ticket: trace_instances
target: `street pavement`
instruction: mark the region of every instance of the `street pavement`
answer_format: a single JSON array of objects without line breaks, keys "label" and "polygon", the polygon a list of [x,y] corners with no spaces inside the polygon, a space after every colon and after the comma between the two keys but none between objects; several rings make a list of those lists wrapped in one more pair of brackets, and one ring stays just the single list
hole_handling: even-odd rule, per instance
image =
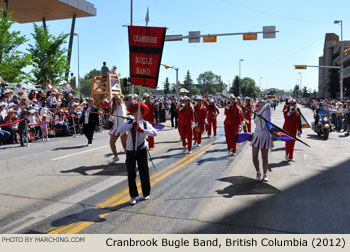
[{"label": "street pavement", "polygon": [[[161,131],[156,138],[156,148],[150,152],[155,168],[149,163],[151,175],[152,191],[150,200],[143,202],[141,193],[136,206],[129,206],[124,154],[120,154],[121,160],[115,164],[109,164],[113,157],[108,145],[108,131],[97,133],[92,146],[86,147],[87,142],[84,136],[75,137],[54,138],[47,142],[36,142],[26,149],[10,145],[0,147],[0,233],[199,233],[349,233],[350,209],[348,186],[350,176],[347,171],[350,167],[349,149],[350,141],[342,133],[332,132],[327,141],[321,139],[310,129],[304,129],[302,138],[311,148],[296,142],[295,153],[295,162],[284,161],[284,142],[275,142],[275,147],[269,154],[269,183],[255,181],[255,172],[251,157],[251,148],[248,142],[239,144],[237,157],[229,156],[226,149],[223,127],[224,114],[221,108],[218,120],[218,136],[214,138],[204,138],[201,147],[196,147],[191,155],[183,152],[177,130],[169,128]],[[272,121],[279,126],[283,125],[282,105],[272,113]],[[303,113],[311,124],[313,112],[306,108],[301,108]],[[117,149],[122,150],[118,140]]]}]

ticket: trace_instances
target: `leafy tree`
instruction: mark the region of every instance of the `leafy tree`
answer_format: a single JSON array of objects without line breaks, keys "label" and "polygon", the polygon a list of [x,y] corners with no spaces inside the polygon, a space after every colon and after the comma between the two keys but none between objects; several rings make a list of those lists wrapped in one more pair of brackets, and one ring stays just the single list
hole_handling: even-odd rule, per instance
[{"label": "leafy tree", "polygon": [[259,88],[255,85],[255,81],[252,79],[248,77],[246,77],[241,80],[241,86],[242,95],[254,98],[258,97],[260,92]]},{"label": "leafy tree", "polygon": [[233,79],[232,85],[229,91],[229,93],[231,93],[235,95],[235,96],[239,96],[239,83],[240,81],[239,76],[236,75],[234,81]]},{"label": "leafy tree", "polygon": [[302,90],[302,97],[308,97],[309,96],[309,92],[306,86],[304,86]]},{"label": "leafy tree", "polygon": [[337,94],[340,90],[340,80],[338,72],[338,69],[330,69],[330,73],[327,85],[327,91],[332,99],[337,97]]},{"label": "leafy tree", "polygon": [[17,49],[27,41],[26,37],[20,35],[20,31],[10,31],[11,27],[15,23],[10,20],[11,18],[11,13],[4,14],[7,12],[5,5],[1,10],[0,23],[0,75],[5,81],[15,83],[21,82],[25,76],[23,69],[31,63],[31,58],[29,54],[20,51]]},{"label": "leafy tree", "polygon": [[90,71],[80,80],[80,91],[82,95],[87,96],[91,96],[92,83],[92,79],[93,75],[98,75],[102,74],[100,70],[94,69]]},{"label": "leafy tree", "polygon": [[190,74],[189,70],[188,70],[185,77],[182,87],[188,90],[189,92],[193,87],[193,81]]},{"label": "leafy tree", "polygon": [[223,80],[222,82],[221,76],[217,75],[210,71],[205,71],[207,72],[202,73],[198,76],[197,80],[200,85],[199,87],[202,94],[207,94],[205,93],[212,94],[220,93],[223,91],[224,87]]},{"label": "leafy tree", "polygon": [[197,88],[192,88],[189,90],[191,95],[196,95],[200,94],[200,90]]},{"label": "leafy tree", "polygon": [[43,83],[46,76],[51,79],[52,83],[56,84],[64,80],[64,75],[68,68],[68,63],[66,54],[68,50],[62,47],[66,42],[68,35],[63,33],[56,37],[49,33],[48,29],[38,25],[34,24],[34,32],[32,34],[34,41],[34,45],[29,45],[30,48],[28,50],[32,55],[34,70],[33,68],[33,73],[36,83]]},{"label": "leafy tree", "polygon": [[164,83],[163,82],[164,86],[164,93],[166,96],[169,92],[170,94],[170,85],[168,77],[166,77],[166,79]]},{"label": "leafy tree", "polygon": [[295,97],[299,96],[300,92],[300,88],[298,84],[297,83],[294,87],[293,92],[293,96]]}]

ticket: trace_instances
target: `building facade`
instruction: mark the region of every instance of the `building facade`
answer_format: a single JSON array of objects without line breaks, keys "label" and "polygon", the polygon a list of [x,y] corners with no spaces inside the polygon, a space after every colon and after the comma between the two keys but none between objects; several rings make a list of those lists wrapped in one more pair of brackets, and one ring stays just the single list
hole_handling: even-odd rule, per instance
[{"label": "building facade", "polygon": [[[339,36],[333,33],[327,33],[325,37],[324,47],[323,51],[323,55],[319,59],[319,66],[341,66],[341,57],[340,53],[341,49],[341,44],[339,40]],[[340,82],[334,82],[334,79],[331,78],[332,72],[335,69],[325,68],[319,68],[319,77],[318,92],[318,96],[322,98],[330,96],[329,89],[330,85],[339,85],[340,87]],[[343,56],[343,63],[345,71],[343,77],[343,85],[344,97],[349,96],[350,94],[350,53]],[[350,48],[350,41],[343,41],[344,45],[344,49]],[[339,78],[340,80],[340,73],[337,71]],[[338,96],[339,98],[339,91]]]}]

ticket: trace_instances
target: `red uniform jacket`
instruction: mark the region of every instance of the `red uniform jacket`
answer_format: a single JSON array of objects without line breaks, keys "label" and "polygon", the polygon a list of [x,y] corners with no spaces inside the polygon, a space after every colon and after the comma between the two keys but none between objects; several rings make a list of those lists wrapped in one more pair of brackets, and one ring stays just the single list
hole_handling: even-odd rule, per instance
[{"label": "red uniform jacket", "polygon": [[208,119],[212,120],[212,114],[215,113],[217,115],[221,114],[220,113],[218,108],[216,107],[218,106],[213,105],[215,106],[210,106],[209,104],[208,111]]},{"label": "red uniform jacket", "polygon": [[143,117],[144,120],[150,122],[155,122],[155,107],[153,103],[150,104],[152,105],[148,105],[147,103],[147,105],[149,108],[149,112],[144,116]]},{"label": "red uniform jacket", "polygon": [[244,120],[244,118],[241,110],[240,107],[236,106],[232,106],[228,107],[225,107],[225,113],[226,117],[224,123],[225,126],[229,126],[231,127],[238,128]]},{"label": "red uniform jacket", "polygon": [[283,127],[283,129],[287,131],[296,137],[297,131],[301,131],[301,126],[300,115],[295,113],[290,112],[289,111],[290,115],[288,115],[288,107],[284,110],[283,110],[285,121]]},{"label": "red uniform jacket", "polygon": [[207,109],[203,106],[199,106],[201,107],[196,106],[195,109],[195,111],[198,123],[201,125],[203,125],[205,121],[207,114]]},{"label": "red uniform jacket", "polygon": [[178,110],[178,124],[181,125],[191,126],[193,121],[195,121],[194,112],[192,107],[185,107],[184,109],[180,110]]}]

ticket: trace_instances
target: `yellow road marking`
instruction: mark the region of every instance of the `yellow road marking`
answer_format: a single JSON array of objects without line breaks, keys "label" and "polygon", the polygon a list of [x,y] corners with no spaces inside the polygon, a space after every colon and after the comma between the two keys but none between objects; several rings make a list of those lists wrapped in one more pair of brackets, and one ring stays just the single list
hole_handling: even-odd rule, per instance
[{"label": "yellow road marking", "polygon": [[102,146],[97,148],[91,149],[84,151],[79,152],[70,154],[56,158],[51,159],[51,161],[54,161],[66,158],[77,155],[93,151],[104,148],[108,147],[108,145],[104,145],[106,146]]},{"label": "yellow road marking", "polygon": [[[177,171],[187,164],[191,162],[196,159],[207,151],[215,147],[214,143],[219,141],[222,139],[218,139],[207,146],[192,154],[184,157],[180,159],[158,173],[154,174],[150,177],[151,181],[151,187]],[[62,226],[48,232],[48,234],[74,234],[78,233],[96,222],[90,221],[81,221],[78,222]],[[115,195],[114,195],[96,206],[95,209],[101,209],[107,207],[111,208],[127,202],[130,198],[129,193],[129,189],[127,188]],[[98,216],[99,218],[103,218],[112,212],[107,212]],[[141,190],[141,184],[139,180],[137,183],[138,190]]]}]

